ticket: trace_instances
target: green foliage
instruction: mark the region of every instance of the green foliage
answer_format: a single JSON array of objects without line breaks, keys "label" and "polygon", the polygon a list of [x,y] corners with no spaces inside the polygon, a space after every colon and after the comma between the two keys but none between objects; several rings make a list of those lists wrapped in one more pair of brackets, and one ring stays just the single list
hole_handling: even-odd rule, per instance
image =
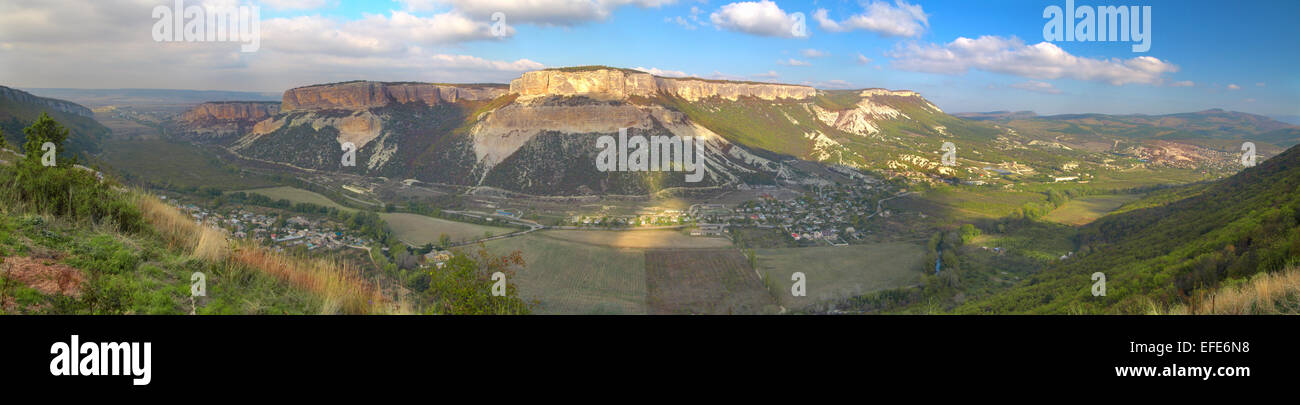
[{"label": "green foliage", "polygon": [[[517,287],[511,281],[514,277],[515,269],[524,267],[524,262],[519,251],[503,256],[493,256],[480,244],[478,253],[472,254],[461,251],[455,251],[450,261],[441,269],[431,268],[427,273],[430,279],[429,287],[423,294],[429,297],[431,304],[425,309],[428,314],[458,314],[467,315],[490,314],[527,314],[531,312],[530,305],[518,297]],[[493,287],[498,281],[492,280],[493,274],[499,272],[505,276],[505,296],[494,296],[492,292]]]}]

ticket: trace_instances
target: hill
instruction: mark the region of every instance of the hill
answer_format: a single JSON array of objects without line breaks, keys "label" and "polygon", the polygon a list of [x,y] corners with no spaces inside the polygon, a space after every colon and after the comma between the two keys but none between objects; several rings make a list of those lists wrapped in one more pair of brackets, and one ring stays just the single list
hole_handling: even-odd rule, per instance
[{"label": "hill", "polygon": [[[1256,275],[1275,272],[1300,261],[1300,147],[1293,147],[1284,153],[1207,187],[1193,187],[1173,201],[1104,217],[1082,228],[1075,240],[1078,254],[1026,279],[1005,292],[960,306],[957,311],[969,313],[1141,313],[1148,311],[1151,302],[1168,305],[1197,301],[1205,293],[1224,284],[1239,283]],[[1106,296],[1093,296],[1091,290],[1095,271],[1106,275]]]},{"label": "hill", "polygon": [[67,153],[83,156],[99,152],[99,143],[112,133],[109,129],[94,120],[91,110],[81,105],[66,101],[36,96],[30,93],[0,85],[0,127],[7,141],[12,145],[22,145],[25,141],[24,128],[44,112],[65,125],[70,130]]}]

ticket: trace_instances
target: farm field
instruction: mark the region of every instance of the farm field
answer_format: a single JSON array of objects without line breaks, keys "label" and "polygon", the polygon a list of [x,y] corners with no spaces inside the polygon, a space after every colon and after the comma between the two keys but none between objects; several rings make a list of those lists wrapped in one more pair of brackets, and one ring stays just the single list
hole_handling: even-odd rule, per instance
[{"label": "farm field", "polygon": [[533,311],[542,314],[646,314],[646,279],[644,251],[636,249],[623,249],[572,242],[547,236],[552,232],[535,232],[522,236],[486,242],[487,249],[496,256],[520,250],[526,265],[524,270],[517,272],[515,282],[521,297],[527,300],[538,300],[538,305]]},{"label": "farm field", "polygon": [[419,246],[428,243],[438,244],[441,235],[446,234],[455,242],[470,241],[483,238],[486,232],[490,232],[494,235],[501,235],[514,232],[514,229],[482,225],[448,220],[410,213],[381,213],[380,217],[387,223],[396,237],[411,244]]},{"label": "farm field", "polygon": [[653,250],[645,252],[646,294],[646,305],[651,314],[704,314],[717,315],[774,313],[778,311],[775,298],[765,287],[745,256],[737,249],[692,249],[688,250]]},{"label": "farm field", "polygon": [[1138,199],[1143,196],[1136,194],[1120,194],[1118,195],[1105,195],[1081,197],[1071,200],[1048,214],[1043,218],[1049,221],[1070,225],[1083,225],[1091,222],[1117,209],[1124,204]]},{"label": "farm field", "polygon": [[681,231],[675,230],[635,230],[631,231],[575,230],[549,230],[544,233],[550,237],[557,239],[580,243],[620,248],[655,249],[726,248],[731,247],[731,243],[727,238],[711,237],[693,237]]},{"label": "farm field", "polygon": [[261,194],[274,200],[286,199],[292,203],[308,203],[338,209],[339,211],[350,212],[354,211],[355,209],[343,206],[320,194],[307,190],[285,186],[245,190],[240,190],[249,193]]},{"label": "farm field", "polygon": [[274,182],[257,176],[240,174],[231,167],[224,167],[217,158],[197,147],[158,139],[148,140],[132,140],[110,139],[101,143],[102,152],[96,159],[101,160],[116,171],[132,178],[160,184],[166,183],[181,187],[196,187],[207,186],[229,191],[241,188],[252,188],[274,186]]},{"label": "farm field", "polygon": [[[778,291],[781,305],[789,309],[799,309],[828,300],[885,289],[914,285],[919,281],[925,253],[924,246],[915,243],[898,242],[840,247],[756,249],[758,270],[768,278]],[[804,272],[806,277],[806,297],[791,297],[792,274],[796,271]]]}]

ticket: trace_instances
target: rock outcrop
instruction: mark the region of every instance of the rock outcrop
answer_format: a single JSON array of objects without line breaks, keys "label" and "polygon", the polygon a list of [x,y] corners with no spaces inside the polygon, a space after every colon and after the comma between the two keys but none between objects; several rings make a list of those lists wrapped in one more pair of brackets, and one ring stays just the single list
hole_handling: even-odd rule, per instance
[{"label": "rock outcrop", "polygon": [[53,110],[85,117],[93,118],[93,112],[88,108],[78,104],[63,100],[41,97],[37,96],[27,92],[3,86],[0,86],[0,98],[11,100],[20,103],[34,104],[49,108]]},{"label": "rock outcrop", "polygon": [[363,81],[310,86],[287,90],[283,95],[281,107],[284,111],[333,109],[356,110],[416,102],[421,102],[429,106],[445,103],[452,103],[462,100],[490,100],[505,94],[506,88],[500,85],[447,85],[423,83],[394,83]]},{"label": "rock outcrop", "polygon": [[801,100],[816,96],[815,88],[806,86],[745,82],[714,81],[694,78],[674,78],[660,77],[639,71],[607,68],[595,68],[578,70],[543,70],[524,73],[521,77],[512,81],[510,85],[510,92],[525,97],[552,96],[585,96],[601,99],[625,99],[631,96],[652,97],[661,92],[690,101],[718,97],[733,101],[743,97],[753,97],[765,100],[788,99]]},{"label": "rock outcrop", "polygon": [[280,104],[273,102],[209,102],[198,105],[182,114],[181,120],[193,124],[202,124],[230,122],[246,122],[255,123],[266,119],[279,112]]}]

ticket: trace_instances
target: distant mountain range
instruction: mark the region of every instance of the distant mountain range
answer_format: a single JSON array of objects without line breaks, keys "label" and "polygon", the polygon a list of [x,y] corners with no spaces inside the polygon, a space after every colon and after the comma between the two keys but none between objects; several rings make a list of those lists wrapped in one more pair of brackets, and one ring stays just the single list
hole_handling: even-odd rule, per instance
[{"label": "distant mountain range", "polygon": [[1037,121],[1069,124],[1061,129],[1062,132],[1080,134],[1114,134],[1137,139],[1188,140],[1227,140],[1263,142],[1286,148],[1300,143],[1300,126],[1264,116],[1218,109],[1212,109],[1198,112],[1157,115],[1141,115],[1071,114],[1040,116],[1031,111],[1009,112],[1004,111],[981,113],[960,113],[955,115],[966,119],[997,122],[1014,125],[1017,121]]},{"label": "distant mountain range", "polygon": [[195,104],[216,101],[279,101],[279,94],[269,93],[224,91],[149,89],[77,89],[55,88],[28,88],[24,91],[40,96],[68,100],[90,107],[132,105],[138,106],[153,105],[172,105]]}]

